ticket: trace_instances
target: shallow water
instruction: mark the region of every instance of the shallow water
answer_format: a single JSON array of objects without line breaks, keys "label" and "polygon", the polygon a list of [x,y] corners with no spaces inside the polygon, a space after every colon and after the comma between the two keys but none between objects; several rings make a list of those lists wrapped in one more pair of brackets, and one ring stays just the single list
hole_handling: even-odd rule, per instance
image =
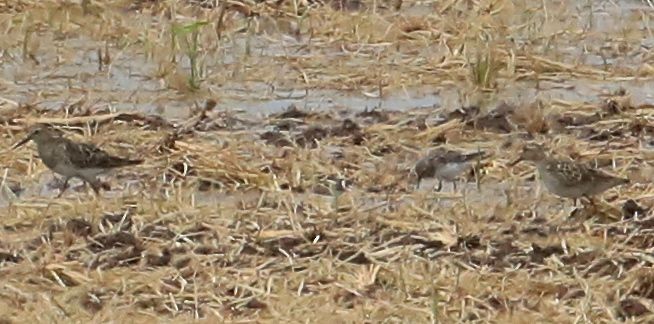
[{"label": "shallow water", "polygon": [[[0,68],[0,74],[6,81],[5,98],[19,102],[29,102],[35,93],[42,93],[44,98],[38,105],[50,108],[64,107],[85,96],[96,105],[108,105],[115,110],[134,110],[162,115],[167,118],[178,119],[185,118],[196,99],[168,88],[155,76],[158,65],[141,53],[128,49],[117,53],[112,49],[112,62],[108,71],[98,71],[98,51],[106,44],[82,36],[59,39],[48,33],[42,36],[37,65],[30,60],[22,61],[18,52],[10,52],[12,59],[5,59]],[[205,83],[209,93],[201,97],[216,97],[219,109],[236,109],[257,115],[278,112],[292,105],[308,109],[337,109],[343,107],[355,110],[377,108],[395,110],[405,110],[415,108],[453,108],[470,103],[460,96],[457,86],[435,85],[398,89],[385,89],[382,98],[377,98],[378,90],[372,88],[359,92],[334,89],[312,89],[305,91],[302,85],[290,82],[284,75],[294,72],[287,64],[279,64],[274,70],[279,77],[272,83],[246,80],[238,76],[227,78],[223,84]],[[589,31],[590,36],[579,43],[554,49],[562,62],[587,64],[602,70],[604,65],[632,67],[644,61],[642,55],[601,58],[594,49],[612,45],[605,44],[605,34],[618,34],[640,15],[649,15],[654,10],[644,1],[624,0],[613,2],[578,1],[568,4],[568,10],[575,13],[577,27]],[[276,63],[276,57],[306,59],[318,56],[326,58],[348,55],[348,64],[356,68],[370,64],[369,57],[349,54],[338,49],[320,48],[315,45],[304,51],[310,40],[290,38],[283,29],[271,28],[261,35],[254,35],[246,42],[245,36],[236,36],[219,51],[206,57],[204,67],[208,73],[220,73],[233,74],[246,46],[250,46],[250,65]],[[554,99],[595,101],[597,91],[612,91],[623,86],[638,102],[652,103],[652,81],[601,82],[594,80],[567,78],[562,85],[543,82],[542,89],[536,90],[532,81],[518,81],[496,94],[497,100],[514,101],[518,103],[531,102],[536,96]],[[654,47],[654,37],[624,39],[631,47]],[[424,15],[428,6],[418,4],[402,9],[409,15]],[[554,31],[562,26],[551,17],[542,29]],[[420,55],[433,55],[440,47],[435,44],[426,47]],[[548,7],[555,9],[563,4],[558,1],[547,1]],[[371,46],[365,51],[373,55],[384,48]],[[182,68],[188,67],[188,63],[182,59]],[[646,34],[643,26],[634,26]]]}]

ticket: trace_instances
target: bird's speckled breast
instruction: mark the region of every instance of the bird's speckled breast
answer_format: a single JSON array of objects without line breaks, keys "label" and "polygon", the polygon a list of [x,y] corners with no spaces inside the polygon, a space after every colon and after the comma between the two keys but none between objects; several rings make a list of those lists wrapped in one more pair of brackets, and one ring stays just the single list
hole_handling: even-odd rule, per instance
[{"label": "bird's speckled breast", "polygon": [[40,158],[47,167],[53,171],[59,174],[66,176],[75,176],[76,170],[71,166],[62,150],[63,148],[56,142],[51,143],[45,143],[37,144],[37,150]]},{"label": "bird's speckled breast", "polygon": [[450,163],[445,163],[438,168],[436,172],[436,176],[444,180],[451,181],[455,180],[458,176],[468,168],[468,163],[464,162],[448,162]]},{"label": "bird's speckled breast", "polygon": [[[546,188],[553,193],[560,196],[570,198],[577,198],[583,196],[587,188],[583,182],[576,178],[574,173],[568,174],[567,173],[572,170],[564,167],[560,167],[568,164],[564,163],[542,163],[537,165],[540,177]],[[567,179],[565,178],[571,175],[571,178]]]}]

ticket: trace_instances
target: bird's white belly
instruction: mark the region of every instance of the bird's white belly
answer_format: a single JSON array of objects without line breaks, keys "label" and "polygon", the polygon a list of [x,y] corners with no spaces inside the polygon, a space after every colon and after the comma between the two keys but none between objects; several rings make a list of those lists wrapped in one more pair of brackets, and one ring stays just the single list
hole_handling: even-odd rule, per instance
[{"label": "bird's white belly", "polygon": [[468,163],[446,163],[441,167],[436,170],[435,176],[440,179],[448,181],[453,181],[464,171],[468,168]]},{"label": "bird's white belly", "polygon": [[583,189],[581,185],[572,187],[562,184],[557,178],[552,176],[547,172],[540,172],[541,179],[546,188],[551,192],[562,197],[571,198],[577,198],[583,195]]},{"label": "bird's white belly", "polygon": [[106,169],[92,168],[85,168],[87,169],[82,169],[78,170],[78,174],[88,178],[94,178],[99,175],[106,173],[107,171]]},{"label": "bird's white belly", "polygon": [[58,163],[53,169],[53,171],[66,177],[75,177],[90,178],[88,179],[94,178],[99,175],[105,172],[105,169],[93,168],[87,168],[81,169],[75,168],[68,164],[64,163]]},{"label": "bird's white belly", "polygon": [[77,170],[69,165],[65,163],[58,163],[52,167],[52,170],[56,173],[60,174],[66,177],[73,177],[77,175]]}]

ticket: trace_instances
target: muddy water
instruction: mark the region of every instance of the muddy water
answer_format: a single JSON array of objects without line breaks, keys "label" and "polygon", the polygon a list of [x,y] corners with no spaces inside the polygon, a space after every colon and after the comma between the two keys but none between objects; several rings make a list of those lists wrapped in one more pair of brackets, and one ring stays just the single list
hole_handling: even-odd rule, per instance
[{"label": "muddy water", "polygon": [[[18,102],[29,102],[36,93],[42,93],[44,98],[39,104],[44,107],[57,108],[64,107],[86,95],[98,105],[108,105],[115,110],[135,110],[158,114],[174,119],[184,118],[196,98],[169,89],[158,79],[153,77],[158,66],[141,53],[128,50],[113,54],[112,63],[108,71],[99,72],[97,50],[105,44],[82,37],[55,40],[53,35],[44,35],[37,63],[20,59],[20,53],[10,53],[15,59],[6,59],[0,67],[0,76],[5,79],[5,98]],[[309,109],[336,109],[344,107],[357,110],[376,108],[399,110],[422,108],[456,107],[467,103],[455,86],[427,86],[405,89],[386,89],[380,99],[376,88],[363,91],[313,90],[306,92],[301,85],[280,81],[280,85],[230,78],[223,84],[205,84],[207,90],[201,96],[219,98],[219,108],[237,109],[256,114],[267,114],[285,109],[291,104]],[[570,44],[568,48],[557,46],[554,50],[564,54],[563,61],[588,64],[601,70],[606,64],[632,67],[642,61],[643,57],[602,57],[591,49],[603,47],[607,34],[620,34],[621,30],[633,25],[643,31],[641,15],[651,14],[652,10],[645,1],[624,0],[615,2],[577,1],[569,5],[571,23],[588,32],[591,36],[579,43]],[[651,102],[652,81],[601,82],[578,79],[568,79],[562,84],[543,84],[540,90],[536,90],[533,82],[519,82],[496,94],[498,99],[529,103],[536,96],[568,100],[594,100],[598,90],[611,91],[623,86],[640,102]],[[311,51],[295,50],[308,44],[306,40],[279,33],[275,35],[254,36],[249,40],[251,63],[271,64],[277,56],[311,57]],[[207,72],[214,73],[237,61],[235,57],[242,55],[245,39],[236,38],[225,47],[217,57],[207,57],[205,65]],[[636,39],[624,38],[631,46],[647,48],[654,46],[654,37]],[[404,9],[408,14],[417,16],[426,11],[424,5],[414,5]],[[542,28],[546,30],[560,28],[561,24],[552,17]],[[370,64],[368,59],[358,61],[354,55],[349,64],[358,65]],[[559,8],[562,4],[557,1],[548,1],[548,8]],[[290,72],[287,66],[279,66],[278,74],[283,75]],[[333,50],[331,55],[348,55],[338,50]],[[425,55],[440,48],[434,44]],[[62,53],[53,46],[67,49]],[[592,50],[585,53],[585,47]],[[224,73],[234,73],[229,69]]]}]

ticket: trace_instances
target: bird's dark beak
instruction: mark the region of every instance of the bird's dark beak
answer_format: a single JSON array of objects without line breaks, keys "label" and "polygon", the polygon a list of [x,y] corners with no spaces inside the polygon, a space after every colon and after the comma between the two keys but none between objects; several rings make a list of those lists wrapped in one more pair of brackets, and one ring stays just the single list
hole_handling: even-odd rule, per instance
[{"label": "bird's dark beak", "polygon": [[23,139],[12,146],[12,149],[15,149],[23,145],[28,142],[32,139],[33,133],[31,133]]},{"label": "bird's dark beak", "polygon": [[522,161],[523,161],[523,157],[522,156],[513,161],[508,164],[508,166],[512,166],[511,167],[517,164]]}]

